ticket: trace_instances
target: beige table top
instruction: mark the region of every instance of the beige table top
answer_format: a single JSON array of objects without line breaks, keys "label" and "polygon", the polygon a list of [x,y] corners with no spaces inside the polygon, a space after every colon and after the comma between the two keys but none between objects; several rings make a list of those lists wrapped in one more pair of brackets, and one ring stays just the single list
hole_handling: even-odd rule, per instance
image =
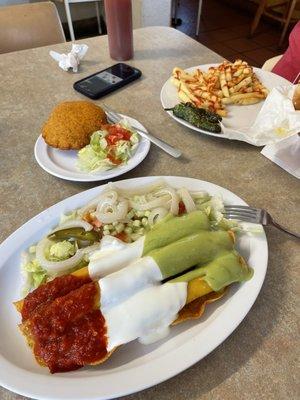
[{"label": "beige table top", "polygon": [[[179,175],[203,179],[225,187],[234,192],[252,205],[266,208],[281,222],[292,229],[299,231],[299,181],[260,154],[260,149],[241,142],[228,141],[197,134],[177,124],[162,109],[160,102],[160,90],[174,66],[187,67],[195,65],[222,61],[221,57],[174,29],[154,27],[135,31],[135,58],[129,63],[143,70],[143,78],[131,85],[106,97],[105,102],[117,110],[138,119],[155,134],[183,150],[185,156],[181,159],[174,159],[152,145],[149,155],[140,166],[125,175],[120,179],[151,175]],[[296,242],[286,235],[270,227],[267,231],[270,252],[268,272],[262,290],[252,309],[236,331],[221,345],[207,357],[183,373],[157,386],[125,398],[142,400],[159,399],[182,399],[205,400],[213,399],[248,400],[295,399],[300,397],[300,392],[296,377],[297,341],[296,308],[296,282],[300,261]],[[43,171],[35,162],[33,149],[42,124],[58,101],[83,98],[72,89],[72,82],[113,64],[107,53],[107,37],[98,37],[82,41],[89,45],[89,50],[78,74],[62,72],[48,54],[48,47],[13,53],[0,56],[0,130],[1,198],[0,241],[40,211],[69,196],[96,185],[95,184],[75,183],[56,178]],[[0,387],[0,400],[14,400],[23,398]],[[67,52],[71,44],[63,44],[50,47],[62,52]]]}]

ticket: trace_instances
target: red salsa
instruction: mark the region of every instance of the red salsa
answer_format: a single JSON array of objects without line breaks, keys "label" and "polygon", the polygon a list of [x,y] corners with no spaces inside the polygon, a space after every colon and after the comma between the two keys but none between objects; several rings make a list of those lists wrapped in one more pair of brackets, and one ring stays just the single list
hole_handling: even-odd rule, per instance
[{"label": "red salsa", "polygon": [[54,280],[40,286],[32,292],[28,294],[24,300],[21,313],[22,317],[22,321],[28,319],[37,308],[46,303],[48,303],[54,300],[58,297],[63,296],[70,292],[91,281],[90,276],[84,277],[79,277],[71,275],[66,275],[59,277],[55,278]]},{"label": "red salsa", "polygon": [[92,282],[83,285],[77,289],[72,291],[65,295],[57,298],[41,310],[37,309],[29,319],[25,322],[26,328],[30,330],[30,335],[34,342],[34,354],[38,361],[47,365],[51,373],[70,371],[101,360],[107,355],[106,344],[107,346],[105,320],[99,308],[99,287],[97,282]]}]

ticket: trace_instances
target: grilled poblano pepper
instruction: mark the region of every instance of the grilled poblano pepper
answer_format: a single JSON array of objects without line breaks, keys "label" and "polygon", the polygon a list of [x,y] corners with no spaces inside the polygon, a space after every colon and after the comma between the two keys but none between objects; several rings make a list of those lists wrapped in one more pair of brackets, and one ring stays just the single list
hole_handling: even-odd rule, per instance
[{"label": "grilled poblano pepper", "polygon": [[172,109],[171,109],[176,117],[183,119],[193,125],[200,129],[206,130],[213,133],[221,133],[221,127],[219,123],[222,119],[220,116],[212,112],[206,110],[202,108],[196,108],[193,104],[189,103],[183,104],[185,103],[179,103]]}]

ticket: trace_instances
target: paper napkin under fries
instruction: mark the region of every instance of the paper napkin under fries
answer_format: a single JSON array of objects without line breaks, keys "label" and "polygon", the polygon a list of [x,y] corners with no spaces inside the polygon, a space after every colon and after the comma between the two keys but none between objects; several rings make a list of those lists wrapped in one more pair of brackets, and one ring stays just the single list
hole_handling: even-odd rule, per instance
[{"label": "paper napkin under fries", "polygon": [[222,130],[225,135],[231,139],[242,140],[257,146],[262,146],[278,142],[296,133],[300,132],[300,111],[295,111],[292,101],[293,95],[296,85],[292,85],[288,86],[279,86],[271,90],[265,101],[253,124],[248,127],[244,127],[239,130],[232,128],[226,127],[226,120],[223,119]]}]

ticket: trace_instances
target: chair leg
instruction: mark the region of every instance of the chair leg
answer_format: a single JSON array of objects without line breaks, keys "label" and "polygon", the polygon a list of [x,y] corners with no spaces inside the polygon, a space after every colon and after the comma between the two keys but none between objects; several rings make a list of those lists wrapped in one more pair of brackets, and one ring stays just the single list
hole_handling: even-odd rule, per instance
[{"label": "chair leg", "polygon": [[67,18],[68,25],[71,39],[71,41],[75,41],[75,37],[73,27],[72,19],[70,10],[70,6],[68,0],[64,0],[65,9]]},{"label": "chair leg", "polygon": [[99,2],[97,1],[95,1],[96,13],[98,25],[98,31],[101,36],[102,33],[101,24],[100,11],[99,6]]},{"label": "chair leg", "polygon": [[288,29],[292,16],[293,13],[296,5],[297,4],[297,0],[292,0],[286,19],[282,33],[280,39],[279,43],[279,47],[281,47]]},{"label": "chair leg", "polygon": [[198,11],[197,17],[196,34],[197,38],[199,36],[200,24],[202,9],[202,0],[199,0]]},{"label": "chair leg", "polygon": [[177,13],[178,5],[177,0],[172,0],[171,3],[171,20],[174,19],[178,18],[177,17]]},{"label": "chair leg", "polygon": [[258,25],[260,21],[262,15],[265,9],[267,2],[267,0],[260,0],[260,3],[256,13],[250,29],[250,37],[253,36],[254,33],[257,28]]}]

